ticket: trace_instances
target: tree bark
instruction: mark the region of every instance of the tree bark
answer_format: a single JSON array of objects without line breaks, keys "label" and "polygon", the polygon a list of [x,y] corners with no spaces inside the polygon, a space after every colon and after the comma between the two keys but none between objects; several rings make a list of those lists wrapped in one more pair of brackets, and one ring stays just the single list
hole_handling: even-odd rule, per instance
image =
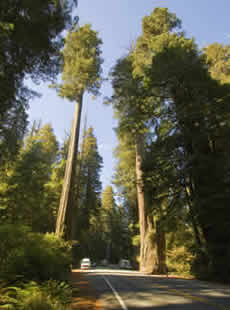
[{"label": "tree bark", "polygon": [[66,164],[64,180],[62,190],[59,207],[56,225],[56,235],[63,235],[64,231],[65,222],[67,227],[66,232],[66,239],[69,240],[74,239],[74,231],[73,227],[76,219],[75,220],[74,213],[75,215],[73,196],[74,182],[76,171],[76,165],[77,159],[79,138],[80,132],[80,124],[82,108],[83,100],[83,94],[81,94],[78,101],[75,106],[75,110],[71,133],[70,141],[68,151],[68,155]]},{"label": "tree bark", "polygon": [[155,258],[152,240],[149,237],[152,229],[152,225],[150,219],[146,214],[146,203],[144,190],[143,173],[142,167],[143,161],[143,136],[139,135],[136,139],[136,171],[137,193],[138,207],[139,215],[140,237],[140,264],[139,268],[141,272],[145,272],[152,273],[155,263]]},{"label": "tree bark", "polygon": [[146,229],[145,233],[144,244],[143,248],[144,248],[143,252],[142,265],[142,271],[151,274],[149,273],[153,273],[156,269],[157,264],[156,253],[156,249],[155,240],[153,240],[153,228],[154,230],[153,217],[151,216],[147,216],[146,223]]},{"label": "tree bark", "polygon": [[157,254],[157,267],[156,272],[160,274],[165,274],[167,273],[166,258],[166,243],[165,232],[162,228],[160,224],[160,221],[156,221],[156,236]]}]

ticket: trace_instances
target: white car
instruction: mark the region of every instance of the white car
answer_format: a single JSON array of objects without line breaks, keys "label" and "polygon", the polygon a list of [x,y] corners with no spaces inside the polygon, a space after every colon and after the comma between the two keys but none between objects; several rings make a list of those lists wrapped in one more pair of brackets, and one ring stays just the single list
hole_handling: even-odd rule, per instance
[{"label": "white car", "polygon": [[92,268],[91,267],[91,262],[89,258],[83,258],[81,262],[81,266],[79,267],[83,270]]}]

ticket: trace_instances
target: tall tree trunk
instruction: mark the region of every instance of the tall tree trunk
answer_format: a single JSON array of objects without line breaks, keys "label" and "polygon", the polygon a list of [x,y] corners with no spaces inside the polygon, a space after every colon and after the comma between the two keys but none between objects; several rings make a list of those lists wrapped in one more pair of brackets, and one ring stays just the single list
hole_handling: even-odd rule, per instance
[{"label": "tall tree trunk", "polygon": [[145,207],[144,189],[143,178],[142,165],[143,157],[142,153],[143,153],[142,147],[143,143],[141,143],[140,138],[141,137],[138,137],[136,143],[136,171],[137,191],[137,195],[138,205],[139,217],[140,237],[140,271],[143,271],[144,267],[143,265],[144,251],[144,244],[146,228]]},{"label": "tall tree trunk", "polygon": [[136,170],[137,192],[138,207],[139,215],[140,237],[140,265],[139,267],[140,271],[145,272],[152,273],[155,263],[155,258],[152,240],[149,238],[152,228],[152,224],[150,218],[146,214],[146,205],[144,189],[143,174],[142,168],[143,160],[143,141],[144,137],[140,135],[136,137]]},{"label": "tall tree trunk", "polygon": [[157,254],[157,266],[156,272],[160,274],[165,274],[167,273],[166,258],[166,244],[165,231],[162,229],[161,224],[159,219],[157,222],[156,220],[156,236]]},{"label": "tall tree trunk", "polygon": [[66,234],[66,239],[69,240],[74,239],[74,231],[73,226],[76,220],[74,216],[75,213],[74,206],[73,196],[74,182],[76,171],[76,164],[77,158],[79,137],[80,131],[80,124],[82,107],[83,99],[83,94],[81,94],[78,101],[75,106],[75,110],[71,133],[70,141],[68,151],[68,155],[66,164],[64,180],[62,190],[59,207],[56,225],[56,235],[61,235],[64,231],[64,224],[66,223],[67,227]]},{"label": "tall tree trunk", "polygon": [[144,240],[143,251],[143,258],[142,260],[143,272],[152,273],[156,270],[157,263],[156,247],[155,242],[152,237],[154,228],[153,217],[151,216],[147,216],[146,223],[146,228]]}]

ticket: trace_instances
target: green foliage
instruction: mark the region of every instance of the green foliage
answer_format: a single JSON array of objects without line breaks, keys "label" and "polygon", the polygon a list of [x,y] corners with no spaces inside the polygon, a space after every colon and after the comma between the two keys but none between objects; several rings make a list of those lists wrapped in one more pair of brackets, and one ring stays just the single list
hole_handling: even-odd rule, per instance
[{"label": "green foliage", "polygon": [[22,99],[22,101],[17,103],[17,106],[9,109],[3,118],[1,116],[0,127],[0,135],[1,139],[0,144],[0,151],[1,155],[0,160],[0,169],[3,170],[13,162],[18,153],[21,146],[22,140],[25,134],[28,123],[26,111],[26,106],[25,99]]},{"label": "green foliage", "polygon": [[123,135],[127,136],[132,143],[135,143],[135,139],[137,134],[141,134],[146,133],[147,126],[146,121],[149,117],[147,106],[148,106],[148,96],[144,89],[140,78],[133,76],[133,58],[131,54],[126,57],[119,59],[110,74],[112,79],[113,93],[112,97],[109,99],[107,103],[111,103],[114,109],[116,118],[119,119],[119,124],[117,129],[118,135]]},{"label": "green foliage", "polygon": [[93,128],[90,128],[84,131],[81,146],[81,150],[78,157],[79,158],[77,168],[76,185],[75,189],[76,197],[78,200],[78,208],[76,218],[76,238],[79,242],[74,251],[76,254],[76,259],[89,256],[95,260],[99,260],[99,258],[103,258],[104,247],[104,242],[100,212],[100,204],[101,186],[100,175],[103,162],[98,150],[97,140],[94,134]]},{"label": "green foliage", "polygon": [[169,271],[174,274],[191,275],[191,267],[195,258],[196,254],[194,250],[196,246],[194,239],[194,233],[192,229],[188,224],[184,225],[184,220],[185,222],[186,217],[182,217],[179,213],[179,218],[173,223],[174,227],[169,227],[171,231],[167,233],[167,264]]},{"label": "green foliage", "polygon": [[132,239],[132,245],[136,247],[139,247],[140,245],[140,235],[135,235]]},{"label": "green foliage", "polygon": [[119,143],[118,147],[116,148],[114,154],[117,160],[116,171],[113,182],[115,185],[119,195],[123,200],[124,207],[128,215],[128,219],[130,222],[130,228],[132,225],[133,232],[135,236],[138,230],[135,224],[138,222],[137,215],[137,203],[136,199],[137,195],[136,190],[136,175],[135,171],[136,159],[136,154],[135,145],[131,142],[133,142],[131,136],[127,134],[125,135],[118,135],[118,139]]},{"label": "green foliage", "polygon": [[58,146],[56,138],[50,125],[46,125],[41,128],[33,127],[30,134],[26,137],[24,145],[22,145],[19,153],[14,163],[2,174],[0,188],[1,196],[0,203],[3,210],[0,214],[2,221],[23,223],[31,227],[33,231],[44,232],[51,231],[54,220],[53,210],[46,203],[44,194],[45,190],[45,185],[49,182],[52,169],[52,165],[56,159]]},{"label": "green foliage", "polygon": [[39,292],[40,293],[35,293],[31,295],[31,296],[26,299],[22,307],[23,310],[52,310],[53,308],[51,303],[44,295]]},{"label": "green foliage", "polygon": [[191,269],[191,264],[194,258],[194,257],[191,252],[189,252],[187,248],[183,246],[179,246],[181,247],[175,247],[167,252],[168,259],[167,260],[167,264],[169,271],[175,274],[184,275],[190,275]]},{"label": "green foliage", "polygon": [[50,280],[45,282],[42,285],[42,291],[48,295],[50,296],[51,300],[56,300],[60,302],[60,303],[64,305],[68,305],[72,300],[72,291],[70,286],[68,283],[63,281]]},{"label": "green foliage", "polygon": [[173,30],[181,27],[181,22],[176,15],[177,14],[170,13],[167,8],[155,8],[153,12],[148,16],[145,16],[142,21],[142,27],[143,37],[147,37],[151,38],[155,36],[160,35],[163,33],[169,32],[173,31]]},{"label": "green foliage", "polygon": [[101,53],[100,46],[102,42],[98,37],[97,32],[93,31],[90,25],[86,25],[79,28],[75,32],[70,31],[67,36],[65,40],[65,46],[62,54],[64,59],[63,68],[62,78],[63,82],[60,88],[60,95],[67,98],[72,101],[76,100],[78,101],[80,96],[86,91],[90,92],[96,95],[101,85],[101,68],[102,60],[100,56]]},{"label": "green foliage", "polygon": [[[207,48],[203,56],[192,39],[188,39],[181,33],[177,33],[166,24],[159,29],[158,13],[156,9],[151,16],[144,21],[149,25],[138,40],[136,48],[133,53],[134,75],[143,79],[143,83],[147,92],[155,94],[159,99],[159,103],[153,100],[151,109],[157,108],[159,112],[155,121],[155,125],[152,129],[153,135],[151,144],[153,161],[149,158],[149,167],[153,166],[152,175],[148,168],[148,178],[153,187],[152,194],[161,195],[161,191],[166,189],[168,194],[170,210],[174,206],[184,204],[188,211],[188,222],[194,229],[194,236],[196,236],[196,242],[205,247],[208,254],[209,268],[214,277],[227,278],[220,265],[225,265],[229,253],[228,249],[230,240],[230,235],[226,233],[229,220],[228,203],[229,199],[228,182],[229,161],[225,155],[229,150],[229,143],[222,144],[230,128],[228,120],[229,116],[228,100],[229,94],[229,88],[227,84],[228,70],[228,48],[215,44]],[[219,79],[223,85],[211,78]],[[178,208],[177,213],[183,210]],[[162,25],[166,22],[162,20]],[[179,199],[179,204],[175,203]],[[225,271],[229,275],[229,270]]]},{"label": "green foliage", "polygon": [[66,27],[70,24],[71,20],[72,1],[65,1],[65,5],[61,6],[59,1],[48,0],[42,1],[39,0],[34,3],[27,1],[12,1],[2,0],[0,4],[0,84],[2,90],[0,96],[0,152],[4,155],[1,161],[12,153],[17,153],[18,145],[19,141],[24,134],[27,123],[27,110],[29,100],[37,94],[33,91],[29,90],[24,84],[24,79],[30,77],[35,83],[46,80],[53,80],[60,70],[60,62],[61,58],[59,52],[63,45],[63,41],[61,34]]},{"label": "green foliage", "polygon": [[65,171],[67,155],[68,150],[69,138],[67,138],[64,142],[60,149],[58,150],[55,162],[52,165],[51,169],[51,173],[49,181],[44,185],[44,208],[51,211],[50,212],[50,230],[54,232],[55,229],[57,214],[58,207],[62,190],[63,183]]},{"label": "green foliage", "polygon": [[86,187],[87,189],[85,200],[82,204],[89,205],[99,199],[99,197],[101,190],[101,186],[100,175],[103,163],[102,157],[100,155],[98,151],[97,139],[95,136],[94,131],[91,126],[84,134],[82,144],[82,148],[81,146],[82,151],[80,155],[79,170],[82,182],[81,188]]},{"label": "green foliage", "polygon": [[204,48],[204,54],[205,60],[207,63],[209,67],[209,71],[212,77],[217,80],[224,84],[230,83],[230,45],[223,46],[222,44],[214,43]]},{"label": "green foliage", "polygon": [[[152,62],[152,57],[156,54],[157,50],[155,51],[152,47],[154,46],[156,48],[155,42],[156,38],[162,42],[167,43],[168,36],[172,33],[176,33],[176,30],[181,28],[181,22],[175,14],[169,12],[167,8],[155,8],[150,15],[143,18],[142,27],[142,35],[138,38],[137,42],[136,47],[133,52],[134,60],[134,72],[135,76],[141,75],[144,73],[145,67],[151,66]],[[182,34],[178,33],[179,37]]]},{"label": "green foliage", "polygon": [[[228,266],[230,237],[227,227],[229,220],[228,204],[229,200],[229,146],[228,139],[230,127],[229,118],[229,47],[214,43],[200,52],[194,39],[186,38],[181,29],[181,23],[179,19],[165,8],[156,8],[151,14],[143,19],[142,35],[138,39],[135,47],[128,56],[118,61],[111,74],[114,92],[112,97],[109,101],[114,107],[118,121],[119,148],[117,152],[119,162],[115,181],[129,204],[131,200],[130,189],[135,187],[128,169],[129,163],[125,158],[129,155],[128,145],[133,145],[138,134],[145,134],[143,168],[144,174],[144,188],[148,205],[147,211],[150,216],[154,216],[161,230],[170,234],[175,234],[175,230],[178,225],[182,226],[185,236],[188,229],[193,231],[190,237],[194,244],[187,245],[185,239],[180,242],[178,234],[174,240],[174,247],[168,248],[172,252],[171,263],[178,269],[189,269],[189,265],[194,267],[196,274],[203,274],[202,267],[213,278],[225,279],[229,278],[229,267],[224,270],[221,266]],[[173,255],[177,256],[181,263],[176,267]],[[187,264],[183,266],[182,262],[188,255]],[[198,269],[199,262],[205,265]],[[205,255],[199,253],[199,247]],[[129,143],[124,143],[125,138]]]},{"label": "green foliage", "polygon": [[[76,186],[76,194],[79,202],[78,203],[76,231],[76,237],[79,243],[74,249],[74,252],[78,261],[81,257],[88,256],[94,260],[99,261],[106,257],[116,263],[117,263],[121,256],[121,247],[123,250],[127,248],[127,240],[125,227],[128,223],[124,223],[124,215],[123,210],[116,205],[113,191],[111,186],[108,186],[102,194],[102,202],[101,199],[101,190],[100,173],[102,164],[102,160],[97,149],[97,141],[93,133],[92,127],[83,133],[83,140],[81,146],[81,151],[79,155],[79,160],[77,169],[78,173],[77,177],[78,181],[78,186]],[[120,240],[123,245],[117,244],[116,240]],[[109,250],[111,255],[107,254]]]},{"label": "green foliage", "polygon": [[110,212],[110,211],[113,212],[113,209],[114,211],[116,205],[115,202],[113,190],[112,186],[108,185],[104,190],[102,194],[102,206],[105,211]]},{"label": "green foliage", "polygon": [[15,306],[18,305],[18,302],[16,298],[17,294],[17,287],[9,287],[7,283],[2,281],[0,283],[0,309],[6,309],[11,310],[15,309]]},{"label": "green foliage", "polygon": [[[121,257],[125,257],[129,256],[130,239],[129,238],[127,217],[124,209],[122,206],[117,204],[115,200],[115,195],[112,186],[108,185],[104,190],[102,194],[102,206],[101,213],[103,229],[105,236],[106,246],[107,244],[106,256],[107,260],[113,263],[118,263]],[[119,240],[119,243],[116,241]]]},{"label": "green foliage", "polygon": [[60,279],[67,273],[69,272],[71,261],[71,245],[53,234],[37,234],[30,232],[29,228],[27,227],[11,225],[2,225],[0,230],[1,250],[0,263],[1,261],[0,272],[3,278],[12,278],[18,275],[25,277],[26,279],[37,280]]},{"label": "green foliage", "polygon": [[71,290],[68,284],[64,282],[59,282],[50,280],[39,285],[35,282],[30,282],[17,286],[11,287],[7,286],[7,283],[3,284],[5,286],[0,288],[1,293],[0,298],[0,309],[6,309],[37,310],[64,310],[71,302],[72,297]]},{"label": "green foliage", "polygon": [[59,233],[64,230],[64,223],[67,222],[66,237],[69,239],[74,239],[75,235],[72,218],[75,217],[75,211],[73,201],[76,172],[76,165],[78,148],[78,144],[80,133],[80,128],[81,114],[83,102],[83,97],[85,90],[96,95],[101,85],[101,68],[102,60],[100,56],[101,53],[100,46],[102,42],[98,37],[96,32],[92,30],[90,25],[86,25],[74,31],[69,32],[65,41],[65,46],[63,52],[63,62],[62,85],[59,86],[59,95],[67,98],[72,101],[76,100],[76,110],[71,135],[72,135],[68,153],[68,164],[66,165],[65,180],[63,184],[63,188],[59,206],[59,210],[56,227],[56,232]]}]

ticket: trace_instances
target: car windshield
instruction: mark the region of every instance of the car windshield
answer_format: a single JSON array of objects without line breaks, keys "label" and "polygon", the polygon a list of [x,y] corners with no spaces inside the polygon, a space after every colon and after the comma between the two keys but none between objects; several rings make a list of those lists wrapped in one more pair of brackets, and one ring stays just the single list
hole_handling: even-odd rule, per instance
[{"label": "car windshield", "polygon": [[85,258],[81,261],[84,263],[89,263],[90,261],[90,259],[89,258]]}]

